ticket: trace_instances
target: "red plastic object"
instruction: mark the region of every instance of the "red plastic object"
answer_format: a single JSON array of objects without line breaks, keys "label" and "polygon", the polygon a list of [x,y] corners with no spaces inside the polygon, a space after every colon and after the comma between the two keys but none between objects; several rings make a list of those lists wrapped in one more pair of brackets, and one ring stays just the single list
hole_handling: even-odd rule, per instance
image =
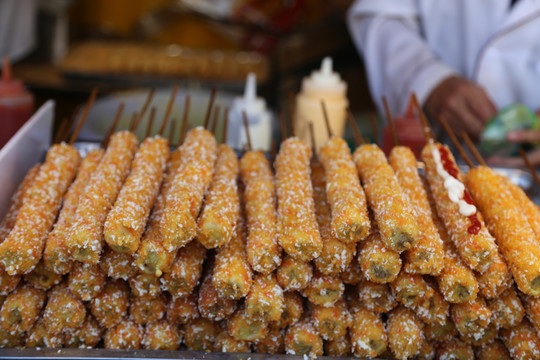
[{"label": "red plastic object", "polygon": [[[425,146],[425,139],[420,120],[415,115],[412,103],[409,103],[409,107],[405,115],[393,117],[398,137],[401,145],[410,147],[414,153],[416,158],[420,160],[422,148]],[[391,150],[394,145],[389,126],[387,124],[383,129],[382,149],[388,157]]]}]

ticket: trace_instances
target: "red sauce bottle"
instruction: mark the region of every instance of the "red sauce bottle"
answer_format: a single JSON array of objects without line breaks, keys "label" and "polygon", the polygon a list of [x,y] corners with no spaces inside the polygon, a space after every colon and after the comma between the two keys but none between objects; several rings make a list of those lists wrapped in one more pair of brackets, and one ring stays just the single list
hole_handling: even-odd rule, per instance
[{"label": "red sauce bottle", "polygon": [[2,70],[2,76],[0,80],[0,148],[2,148],[5,144],[32,115],[34,106],[34,100],[33,95],[26,90],[22,82],[12,79],[11,74],[11,68],[8,58],[4,56]]}]

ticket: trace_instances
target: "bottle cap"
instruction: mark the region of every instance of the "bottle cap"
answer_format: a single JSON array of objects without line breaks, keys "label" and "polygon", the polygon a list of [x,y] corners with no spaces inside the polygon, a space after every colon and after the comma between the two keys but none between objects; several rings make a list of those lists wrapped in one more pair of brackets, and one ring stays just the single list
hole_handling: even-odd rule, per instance
[{"label": "bottle cap", "polygon": [[332,57],[325,57],[322,62],[320,70],[314,70],[309,77],[304,78],[302,85],[302,91],[309,95],[315,96],[319,93],[323,93],[327,94],[330,93],[337,96],[345,96],[347,86],[338,73],[333,71],[332,61]]},{"label": "bottle cap", "polygon": [[14,97],[26,93],[26,91],[21,81],[16,80],[12,79],[11,66],[9,60],[6,55],[3,59],[2,70],[2,74],[0,82],[0,97]]},{"label": "bottle cap", "polygon": [[256,92],[256,77],[254,73],[249,73],[247,77],[246,84],[243,97],[235,97],[231,108],[231,112],[235,111],[238,112],[246,111],[247,115],[255,115],[266,111],[266,104],[265,100],[260,97],[257,97]]}]

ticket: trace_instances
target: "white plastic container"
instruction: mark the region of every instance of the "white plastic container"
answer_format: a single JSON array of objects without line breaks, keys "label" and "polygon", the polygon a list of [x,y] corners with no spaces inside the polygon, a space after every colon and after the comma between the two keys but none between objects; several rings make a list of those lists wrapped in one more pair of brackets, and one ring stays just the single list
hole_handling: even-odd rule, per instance
[{"label": "white plastic container", "polygon": [[235,98],[229,111],[229,121],[227,135],[227,144],[234,149],[243,149],[247,143],[247,138],[243,120],[243,111],[245,111],[248,119],[249,129],[253,150],[270,151],[272,135],[272,113],[267,109],[265,100],[256,96],[256,74],[250,73],[247,78],[244,94],[244,96]]},{"label": "white plastic container", "polygon": [[341,78],[339,74],[333,71],[332,66],[332,60],[329,56],[323,59],[320,70],[313,71],[311,75],[303,79],[301,92],[296,97],[294,124],[295,128],[295,134],[307,143],[311,143],[309,131],[309,122],[313,123],[315,139],[317,149],[324,145],[328,139],[328,133],[321,104],[321,99],[325,104],[330,124],[333,134],[337,136],[343,136],[346,119],[346,109],[348,105],[348,101],[346,95],[347,85]]}]

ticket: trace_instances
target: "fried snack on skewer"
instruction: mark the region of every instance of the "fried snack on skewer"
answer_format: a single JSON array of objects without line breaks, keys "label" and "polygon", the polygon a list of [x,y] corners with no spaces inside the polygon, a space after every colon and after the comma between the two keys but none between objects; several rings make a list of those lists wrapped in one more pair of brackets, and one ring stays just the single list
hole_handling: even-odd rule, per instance
[{"label": "fried snack on skewer", "polygon": [[58,284],[62,281],[62,275],[58,274],[51,270],[47,269],[42,259],[36,266],[32,271],[22,276],[25,282],[31,284],[37,288],[47,290]]},{"label": "fried snack on skewer", "polygon": [[104,336],[104,347],[107,349],[117,349],[132,350],[141,348],[141,344],[143,339],[144,331],[143,327],[136,323],[130,320],[125,320],[118,324],[107,330]]},{"label": "fried snack on skewer", "polygon": [[311,321],[312,324],[317,330],[324,340],[336,340],[345,336],[349,327],[351,326],[352,318],[350,314],[346,303],[343,298],[329,306],[315,305],[310,305]]},{"label": "fried snack on skewer", "polygon": [[197,298],[195,294],[190,295],[185,297],[174,298],[170,300],[167,309],[167,319],[170,323],[175,324],[184,325],[189,321],[200,317],[197,302]]},{"label": "fried snack on skewer", "polygon": [[121,320],[126,317],[129,305],[129,289],[127,283],[122,280],[116,280],[112,281],[108,281],[101,292],[94,298],[90,301],[90,310],[92,314],[96,319],[100,325],[106,328],[110,328],[123,321]]},{"label": "fried snack on skewer", "polygon": [[107,216],[131,168],[131,163],[137,148],[138,140],[133,133],[126,131],[121,131],[112,135],[107,148],[100,163],[92,175],[79,201],[76,212],[72,233],[66,240],[66,244],[72,256],[76,261],[94,264],[98,264],[103,245],[103,226]]},{"label": "fried snack on skewer", "polygon": [[296,138],[289,138],[282,143],[275,162],[278,205],[278,233],[281,246],[289,255],[304,261],[308,261],[318,257],[321,253],[323,246],[319,231],[314,208],[313,191],[310,176],[310,164],[311,150],[304,142]]},{"label": "fried snack on skewer", "polygon": [[437,359],[451,359],[470,360],[474,360],[474,352],[472,346],[456,338],[452,338],[451,340],[445,341],[437,345]]},{"label": "fried snack on skewer", "polygon": [[105,221],[103,228],[104,239],[111,248],[117,252],[133,254],[137,251],[150,212],[158,195],[168,157],[170,153],[168,141],[160,136],[146,138],[141,144],[134,157],[130,172],[117,196],[116,200]]},{"label": "fried snack on skewer", "polygon": [[129,309],[130,319],[137,323],[137,324],[144,325],[160,320],[164,317],[167,306],[167,302],[164,294],[157,297],[149,297],[145,296],[141,297],[133,296],[130,300],[130,305]]},{"label": "fried snack on skewer", "polygon": [[451,305],[451,317],[459,333],[463,336],[471,335],[477,338],[482,336],[484,334],[485,330],[491,321],[492,313],[485,301],[482,297],[477,297],[475,300],[465,303]]},{"label": "fried snack on skewer", "polygon": [[53,146],[48,150],[45,161],[41,167],[32,185],[28,190],[13,227],[7,237],[0,245],[0,263],[9,275],[24,274],[32,270],[41,259],[47,236],[56,218],[63,196],[74,177],[80,161],[79,152],[72,146],[62,143]]},{"label": "fried snack on skewer", "polygon": [[264,273],[269,273],[278,267],[281,262],[281,247],[278,241],[277,232],[276,191],[271,167],[269,162],[261,151],[250,151],[243,155],[240,161],[240,168],[241,178],[245,188],[243,198],[245,202],[245,208],[248,232],[247,239],[246,248],[248,259],[253,270]]},{"label": "fried snack on skewer", "polygon": [[324,167],[326,178],[326,190],[329,204],[331,205],[332,217],[331,224],[332,234],[345,243],[354,243],[364,239],[370,233],[370,222],[367,209],[366,196],[361,186],[355,166],[348,145],[343,139],[336,137],[332,137],[328,141],[320,150],[320,160]]},{"label": "fried snack on skewer", "polygon": [[99,263],[100,270],[108,276],[114,279],[120,279],[127,280],[132,277],[136,275],[137,271],[137,267],[135,267],[133,263],[133,259],[131,255],[124,253],[119,253],[106,246]]},{"label": "fried snack on skewer", "polygon": [[304,312],[303,307],[303,302],[302,298],[298,292],[284,292],[284,302],[283,311],[279,320],[276,324],[278,328],[283,329],[293,324],[299,320]]},{"label": "fried snack on skewer", "polygon": [[166,172],[161,189],[149,218],[147,226],[142,238],[140,246],[136,253],[134,262],[137,267],[142,271],[149,274],[153,274],[159,277],[165,272],[169,270],[177,252],[166,250],[163,244],[163,240],[160,225],[165,207],[165,202],[177,172],[182,162],[182,155],[181,148],[178,148],[171,153],[167,166]]},{"label": "fried snack on skewer", "polygon": [[0,267],[0,296],[2,295],[6,295],[10,293],[16,288],[19,283],[21,279],[21,275],[9,275],[4,269]]},{"label": "fried snack on skewer", "polygon": [[489,343],[475,348],[475,355],[478,360],[511,360],[510,354],[504,345],[500,340],[497,339]]},{"label": "fried snack on skewer", "polygon": [[350,332],[353,354],[357,357],[368,357],[375,358],[382,354],[388,346],[387,337],[384,324],[379,314],[377,314],[361,306],[360,305],[353,314],[353,320]]},{"label": "fried snack on skewer", "polygon": [[62,208],[53,229],[48,236],[43,255],[43,260],[47,268],[59,274],[66,274],[72,269],[73,261],[69,253],[69,249],[66,245],[66,240],[70,235],[75,218],[77,206],[89,180],[102,159],[104,152],[102,149],[95,149],[88,152],[82,161],[78,169],[75,179],[68,189],[64,197],[62,204]]},{"label": "fried snack on skewer", "polygon": [[460,339],[468,344],[475,346],[480,346],[485,345],[491,342],[496,338],[498,334],[498,330],[494,324],[490,323],[483,331],[482,333],[461,335]]},{"label": "fried snack on skewer", "polygon": [[529,321],[531,322],[535,329],[538,334],[540,334],[540,298],[526,295],[523,294],[522,297],[523,304]]},{"label": "fried snack on skewer", "polygon": [[18,334],[28,330],[38,319],[47,297],[45,291],[34,287],[31,285],[26,284],[19,287],[9,294],[2,305],[0,312],[0,324],[2,328],[12,334]]},{"label": "fried snack on skewer", "polygon": [[421,275],[405,273],[401,271],[397,278],[392,282],[390,284],[392,291],[397,301],[406,307],[413,309],[420,305],[423,301],[427,301],[434,296],[434,290],[424,279]]},{"label": "fried snack on skewer", "polygon": [[194,240],[179,250],[170,271],[160,278],[158,278],[153,275],[144,274],[152,278],[152,276],[160,281],[162,289],[169,292],[174,297],[182,297],[191,294],[198,283],[202,274],[203,266],[207,251],[198,241]]},{"label": "fried snack on skewer", "polygon": [[418,353],[424,340],[424,336],[422,330],[422,323],[412,311],[402,306],[399,306],[391,311],[388,317],[387,326],[388,345],[394,355],[398,359],[407,359],[412,357]]},{"label": "fried snack on skewer", "polygon": [[21,348],[24,346],[25,342],[25,333],[20,333],[12,334],[9,332],[5,330],[0,326],[0,348]]},{"label": "fried snack on skewer", "polygon": [[275,273],[279,284],[285,291],[303,290],[309,283],[313,275],[313,272],[311,263],[296,259],[288,255],[286,255]]},{"label": "fried snack on skewer", "polygon": [[515,184],[508,178],[499,174],[500,178],[506,186],[514,198],[519,204],[519,208],[523,213],[527,219],[528,222],[534,232],[537,239],[540,239],[540,209],[519,186]]},{"label": "fried snack on skewer", "polygon": [[65,333],[64,346],[70,348],[91,348],[95,347],[101,340],[104,330],[98,323],[92,315],[88,314],[83,324],[78,328],[73,331]]},{"label": "fried snack on skewer", "polygon": [[267,322],[279,320],[283,311],[284,303],[284,298],[283,291],[279,285],[275,276],[273,273],[265,275],[263,274],[257,274],[255,277],[249,293],[246,298],[245,303],[246,307],[246,311],[250,316]]},{"label": "fried snack on skewer", "polygon": [[333,340],[329,340],[324,342],[324,349],[325,355],[329,356],[342,357],[348,357],[352,356],[352,347],[350,338],[348,334],[344,336]]},{"label": "fried snack on skewer", "polygon": [[288,327],[285,337],[285,353],[291,355],[305,355],[312,358],[323,355],[323,340],[307,317]]},{"label": "fried snack on skewer", "polygon": [[444,323],[446,319],[449,315],[450,304],[445,300],[443,296],[439,291],[435,290],[433,296],[423,301],[417,306],[413,309],[417,316],[425,323],[430,323],[435,322],[440,323]]},{"label": "fried snack on skewer", "polygon": [[540,340],[530,323],[524,318],[521,323],[509,329],[501,329],[499,335],[509,352],[512,358],[516,360],[536,359],[540,358]]},{"label": "fried snack on skewer", "polygon": [[443,322],[439,322],[425,323],[423,330],[425,336],[427,340],[438,342],[445,342],[450,340],[453,338],[458,336],[458,332],[452,320],[448,316]]},{"label": "fried snack on skewer", "polygon": [[361,303],[369,310],[379,313],[385,313],[390,312],[393,308],[397,306],[396,298],[394,296],[388,284],[379,284],[364,280],[357,287],[358,296]]},{"label": "fried snack on skewer", "polygon": [[262,339],[267,335],[268,329],[268,323],[258,318],[254,318],[248,314],[244,306],[240,306],[236,311],[227,321],[226,325],[228,333],[237,340],[252,341],[256,341]]},{"label": "fried snack on skewer", "polygon": [[48,292],[48,301],[43,313],[42,318],[48,330],[55,334],[58,333],[71,332],[83,325],[85,320],[87,311],[84,303],[69,291],[67,284],[64,283],[56,286]]},{"label": "fried snack on skewer", "polygon": [[182,340],[181,336],[175,328],[166,320],[162,320],[151,323],[146,326],[142,342],[141,343],[145,349],[158,350],[177,350]]},{"label": "fried snack on skewer", "polygon": [[205,351],[207,352],[212,351],[216,338],[220,331],[219,325],[216,323],[204,318],[198,318],[188,322],[183,328],[184,330],[184,342],[188,349],[192,351]]},{"label": "fried snack on skewer", "polygon": [[482,166],[478,166],[467,173],[466,180],[467,184],[486,221],[491,232],[495,237],[501,252],[507,262],[514,279],[521,291],[529,295],[540,296],[540,244],[537,240],[535,235],[526,218],[521,211],[517,202],[512,196],[501,179],[492,169]]},{"label": "fried snack on skewer", "polygon": [[393,171],[388,163],[384,154],[376,145],[366,144],[358,147],[353,156],[366,194],[367,199],[377,224],[382,241],[388,249],[399,252],[412,248],[418,236],[418,229],[412,208],[399,184]]},{"label": "fried snack on skewer", "polygon": [[64,341],[64,335],[61,333],[54,333],[49,330],[41,317],[28,331],[26,335],[26,339],[25,348],[62,348]]},{"label": "fried snack on skewer", "polygon": [[218,249],[215,258],[212,280],[213,284],[220,296],[225,299],[239,299],[246,296],[249,292],[252,285],[252,271],[246,254],[245,229],[245,222],[242,216],[240,216],[237,224],[235,233],[231,241]]},{"label": "fried snack on skewer", "polygon": [[437,210],[438,215],[443,222],[450,238],[463,261],[472,269],[483,274],[492,264],[497,247],[493,238],[484,224],[483,220],[463,183],[463,176],[456,164],[452,155],[446,146],[436,143],[430,143],[423,148],[422,155],[426,168],[427,177]]},{"label": "fried snack on skewer", "polygon": [[415,246],[405,252],[405,257],[404,270],[413,273],[435,275],[439,274],[444,266],[444,253],[443,244],[437,229],[432,220],[432,216],[428,198],[420,177],[418,173],[416,160],[414,154],[410,148],[402,146],[395,146],[392,150],[388,160],[405,195],[412,207],[419,231],[416,240]]},{"label": "fried snack on skewer", "polygon": [[76,263],[73,270],[69,275],[68,282],[68,286],[71,292],[77,296],[83,301],[87,301],[91,300],[97,296],[103,288],[106,282],[107,277],[97,265],[93,265],[82,263]]},{"label": "fried snack on skewer", "polygon": [[306,288],[302,292],[305,297],[313,304],[327,306],[335,303],[343,295],[345,288],[344,284],[339,278],[325,275],[315,272],[314,276]]},{"label": "fried snack on skewer", "polygon": [[260,339],[253,343],[253,352],[257,353],[268,354],[282,354],[285,352],[284,339],[284,330],[274,326],[272,326],[268,331],[266,336],[262,339]]},{"label": "fried snack on skewer", "polygon": [[435,359],[436,354],[436,350],[434,345],[433,343],[429,341],[424,339],[424,340],[421,344],[420,349],[416,356],[413,358],[416,360],[431,360]]},{"label": "fried snack on skewer", "polygon": [[145,297],[154,298],[160,295],[162,290],[160,284],[160,278],[150,274],[139,272],[128,280],[132,295],[139,297]]},{"label": "fried snack on skewer", "polygon": [[[313,261],[319,271],[326,275],[338,275],[346,270],[355,256],[356,252],[356,243],[345,243],[339,240],[332,232],[332,211],[327,199],[326,190],[327,185],[323,165],[318,161],[313,159],[311,163],[311,176],[315,206],[315,210],[321,238],[323,244],[322,253]],[[353,170],[355,174],[356,180],[359,186],[355,168],[353,164]],[[359,189],[364,197],[363,190]]]},{"label": "fried snack on skewer", "polygon": [[198,307],[201,317],[214,321],[220,321],[229,318],[235,311],[237,307],[237,301],[232,299],[224,299],[220,297],[217,290],[213,287],[211,273],[204,280],[199,288],[198,297]]},{"label": "fried snack on skewer", "polygon": [[370,281],[380,283],[387,283],[393,281],[398,275],[401,268],[402,262],[398,252],[388,249],[385,245],[378,230],[373,228],[373,231],[368,238],[359,245],[358,259],[360,266],[363,271],[364,277]]},{"label": "fried snack on skewer", "polygon": [[218,247],[229,242],[233,236],[240,208],[237,187],[237,180],[239,172],[239,166],[236,154],[231,148],[226,145],[220,145],[218,148],[218,154],[213,177],[206,197],[204,206],[198,222],[198,241],[208,249]]},{"label": "fried snack on skewer", "polygon": [[213,134],[200,127],[189,131],[181,148],[181,164],[175,175],[167,195],[160,225],[164,248],[168,251],[172,251],[187,245],[197,234],[197,226],[196,222],[204,197],[212,178],[217,154],[217,144]]},{"label": "fried snack on skewer", "polygon": [[10,206],[0,225],[0,243],[3,242],[13,228],[15,224],[18,214],[28,193],[28,191],[33,184],[40,169],[41,164],[36,164],[28,171],[23,180],[14,193],[11,198]]},{"label": "fried snack on skewer", "polygon": [[492,322],[496,328],[510,328],[517,325],[523,318],[525,314],[525,310],[515,290],[510,288],[496,298],[488,301],[488,306],[492,313]]},{"label": "fried snack on skewer", "polygon": [[479,287],[480,294],[487,299],[495,298],[512,286],[513,282],[509,269],[498,250],[494,255],[494,260],[491,266],[482,274],[476,274],[476,276]]},{"label": "fried snack on skewer", "polygon": [[250,343],[245,341],[240,341],[236,340],[226,332],[221,332],[216,338],[213,349],[214,352],[240,353],[251,353]]},{"label": "fried snack on skewer", "polygon": [[[350,285],[356,285],[365,279],[364,278],[363,271],[361,267],[357,256],[353,256],[353,258],[349,264],[344,271],[339,274],[339,276],[344,283]],[[360,243],[359,246],[360,248]]]}]

